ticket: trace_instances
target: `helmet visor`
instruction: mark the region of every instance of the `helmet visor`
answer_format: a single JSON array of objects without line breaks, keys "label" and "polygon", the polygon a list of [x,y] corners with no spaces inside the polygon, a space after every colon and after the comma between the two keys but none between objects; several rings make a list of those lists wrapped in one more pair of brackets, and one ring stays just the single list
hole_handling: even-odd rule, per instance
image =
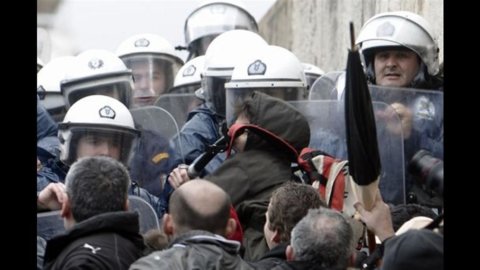
[{"label": "helmet visor", "polygon": [[234,123],[237,117],[236,113],[241,107],[246,97],[250,96],[254,91],[261,92],[266,94],[286,101],[304,100],[305,87],[290,87],[270,88],[266,87],[264,88],[226,88],[226,115],[227,125],[229,126]]},{"label": "helmet visor", "polygon": [[170,91],[167,92],[174,94],[190,94],[195,93],[195,91],[201,87],[201,83],[196,83],[192,84],[188,84],[176,86],[168,90]]},{"label": "helmet visor", "polygon": [[112,97],[120,101],[129,109],[132,101],[132,80],[130,75],[125,75],[120,77],[116,77],[104,78],[100,80],[88,80],[90,81],[81,80],[74,82],[62,84],[62,93],[65,99],[66,106],[68,108],[81,98],[92,95],[103,95]]},{"label": "helmet visor", "polygon": [[69,126],[67,125],[60,124],[60,136],[66,141],[63,143],[69,147],[66,154],[62,156],[67,164],[71,164],[80,158],[88,156],[108,156],[120,161],[125,165],[128,165],[137,141],[137,131],[131,129],[94,125],[89,127],[80,125],[78,126],[74,124]]},{"label": "helmet visor", "polygon": [[217,35],[230,30],[239,29],[250,30],[248,31],[258,32],[258,27],[254,18],[246,11],[236,6],[222,3],[218,3],[214,4],[210,4],[202,7],[194,11],[187,19],[185,25],[185,38],[188,45],[193,41],[205,36],[215,34]]},{"label": "helmet visor", "polygon": [[160,95],[165,93],[169,88],[173,86],[174,78],[176,74],[181,66],[181,63],[177,62],[173,57],[166,55],[138,54],[125,57],[121,57],[127,67],[132,70],[134,81],[134,92],[133,96],[134,100],[134,107],[141,107],[149,105],[153,105],[154,102]]},{"label": "helmet visor", "polygon": [[211,109],[218,115],[225,118],[225,83],[229,81],[231,77],[215,77],[207,76],[202,80],[206,104]]}]

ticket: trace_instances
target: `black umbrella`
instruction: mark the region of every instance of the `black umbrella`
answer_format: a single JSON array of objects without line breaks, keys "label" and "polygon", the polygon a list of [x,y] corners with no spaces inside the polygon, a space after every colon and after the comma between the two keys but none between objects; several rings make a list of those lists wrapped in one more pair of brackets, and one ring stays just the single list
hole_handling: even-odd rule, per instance
[{"label": "black umbrella", "polygon": [[355,190],[360,192],[357,197],[364,205],[367,210],[371,209],[378,187],[378,183],[381,167],[380,159],[377,140],[375,120],[371,98],[366,79],[361,63],[358,49],[354,47],[353,34],[353,24],[350,23],[351,36],[352,40],[352,50],[349,50],[346,73],[345,102],[346,135],[349,165],[349,171],[355,183],[360,187]]},{"label": "black umbrella", "polygon": [[[349,50],[346,72],[345,101],[346,136],[348,153],[349,171],[354,181],[352,189],[357,198],[364,206],[368,211],[372,208],[376,193],[378,190],[378,180],[380,175],[381,167],[380,157],[378,147],[375,121],[372,103],[369,90],[364,72],[362,67],[358,50],[354,45],[354,38],[353,23],[350,23],[350,29],[352,46],[352,50]],[[374,248],[375,244],[374,237],[370,234],[368,239],[370,251]]]}]

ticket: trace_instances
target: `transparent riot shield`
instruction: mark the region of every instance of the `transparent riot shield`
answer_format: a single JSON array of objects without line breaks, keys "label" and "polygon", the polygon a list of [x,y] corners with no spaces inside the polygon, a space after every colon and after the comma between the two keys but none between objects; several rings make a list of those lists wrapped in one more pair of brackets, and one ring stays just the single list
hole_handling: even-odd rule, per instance
[{"label": "transparent riot shield", "polygon": [[[382,167],[379,186],[384,201],[395,204],[405,203],[406,199],[405,181],[404,174],[405,169],[403,151],[403,139],[402,134],[396,134],[389,131],[392,128],[397,128],[401,125],[400,120],[394,113],[390,119],[376,117],[378,112],[386,111],[390,106],[381,102],[373,102],[373,108],[375,112],[375,116],[377,132],[377,137]],[[311,100],[307,101],[301,101],[289,102],[305,115],[309,122],[311,133],[310,143],[309,147],[321,150],[339,159],[348,159],[348,155],[346,141],[346,131],[344,107],[344,101],[326,100]]]},{"label": "transparent riot shield", "polygon": [[[443,150],[444,146],[443,141],[443,103],[443,91],[421,89],[405,88],[381,87],[371,85],[370,90],[372,100],[376,101],[380,101],[391,105],[399,116],[402,123],[402,130],[392,130],[392,132],[403,132],[404,142],[404,153],[406,169],[405,175],[407,190],[409,193],[409,201],[434,207],[444,203],[442,200],[430,193],[431,191],[427,189],[426,192],[429,196],[421,196],[423,192],[419,192],[417,188],[426,184],[426,176],[419,172],[414,170],[410,170],[408,165],[411,163],[415,154],[422,150],[426,150],[434,157],[443,160],[444,155]],[[423,168],[424,172],[430,170],[427,165],[427,168]]]},{"label": "transparent riot shield", "polygon": [[308,100],[336,100],[340,97],[345,85],[345,78],[346,74],[345,71],[333,71],[325,74],[317,79],[313,84],[309,92]]},{"label": "transparent riot shield", "polygon": [[137,212],[139,215],[139,223],[140,231],[142,234],[152,229],[160,229],[159,220],[157,215],[155,211],[150,204],[143,199],[137,196],[133,195],[129,195],[129,210]]},{"label": "transparent riot shield", "polygon": [[53,211],[37,213],[37,235],[47,240],[51,239],[54,236],[64,232],[65,231],[63,219],[60,214],[60,210],[56,211]]},{"label": "transparent riot shield", "polygon": [[399,115],[403,125],[402,132],[406,142],[405,149],[413,151],[413,153],[405,153],[408,160],[412,157],[414,153],[421,149],[429,151],[436,157],[443,159],[443,92],[434,90],[403,88],[381,87],[371,85],[370,89],[372,100],[389,104],[393,107]]},{"label": "transparent riot shield", "polygon": [[[129,211],[136,211],[139,215],[139,225],[140,233],[143,234],[152,229],[160,229],[159,220],[156,213],[150,204],[141,198],[133,195],[129,195]],[[56,211],[52,211],[37,213],[37,235],[47,240],[48,240],[57,235],[65,232],[64,222],[59,209]]]},{"label": "transparent riot shield", "polygon": [[147,106],[143,107],[137,108],[130,110],[134,119],[135,124],[141,125],[141,129],[151,130],[161,135],[167,139],[167,140],[178,134],[179,130],[178,124],[173,116],[166,110],[162,108],[155,106]]},{"label": "transparent riot shield", "polygon": [[169,143],[170,139],[179,133],[178,125],[172,115],[164,109],[156,106],[146,106],[130,110],[137,128],[141,131],[141,135],[136,146],[133,157],[129,161],[130,176],[140,187],[144,188],[150,193],[158,197],[162,194],[164,184],[174,162],[174,155],[175,151],[182,151],[180,143],[179,149],[172,149]]},{"label": "transparent riot shield", "polygon": [[178,124],[179,128],[183,126],[187,120],[188,113],[198,106],[203,102],[192,93],[190,94],[164,94],[159,97],[155,103],[155,106],[161,107],[170,112]]}]

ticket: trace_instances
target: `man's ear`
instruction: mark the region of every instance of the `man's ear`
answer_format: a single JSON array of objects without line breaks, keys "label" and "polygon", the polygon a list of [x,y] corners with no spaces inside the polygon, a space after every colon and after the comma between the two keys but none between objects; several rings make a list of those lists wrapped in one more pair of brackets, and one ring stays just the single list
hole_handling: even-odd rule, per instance
[{"label": "man's ear", "polygon": [[227,224],[225,230],[225,234],[226,238],[229,238],[236,232],[237,226],[236,220],[232,218],[229,218],[227,222]]},{"label": "man's ear", "polygon": [[295,260],[295,256],[294,251],[291,245],[288,245],[285,252],[286,256],[286,260],[289,261],[293,261]]},{"label": "man's ear", "polygon": [[60,214],[62,218],[69,218],[71,215],[71,210],[70,201],[68,197],[69,196],[65,196],[65,199],[61,206],[61,210]]},{"label": "man's ear", "polygon": [[130,205],[128,197],[128,195],[125,202],[124,210],[127,211],[131,210],[129,209]]},{"label": "man's ear", "polygon": [[274,229],[276,230],[274,231],[272,236],[271,239],[270,239],[272,243],[277,243],[277,244],[281,242],[281,237],[278,229]]},{"label": "man's ear", "polygon": [[163,230],[165,234],[169,236],[173,235],[175,231],[174,224],[173,220],[171,215],[167,213],[165,213],[163,217]]}]

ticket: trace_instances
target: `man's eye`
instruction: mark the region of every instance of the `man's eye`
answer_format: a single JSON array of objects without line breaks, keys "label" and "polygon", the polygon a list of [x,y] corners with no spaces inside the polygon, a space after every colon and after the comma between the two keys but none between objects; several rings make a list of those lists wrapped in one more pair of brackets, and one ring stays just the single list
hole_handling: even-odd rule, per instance
[{"label": "man's eye", "polygon": [[385,59],[388,58],[388,54],[384,53],[380,53],[376,56],[381,59]]}]

